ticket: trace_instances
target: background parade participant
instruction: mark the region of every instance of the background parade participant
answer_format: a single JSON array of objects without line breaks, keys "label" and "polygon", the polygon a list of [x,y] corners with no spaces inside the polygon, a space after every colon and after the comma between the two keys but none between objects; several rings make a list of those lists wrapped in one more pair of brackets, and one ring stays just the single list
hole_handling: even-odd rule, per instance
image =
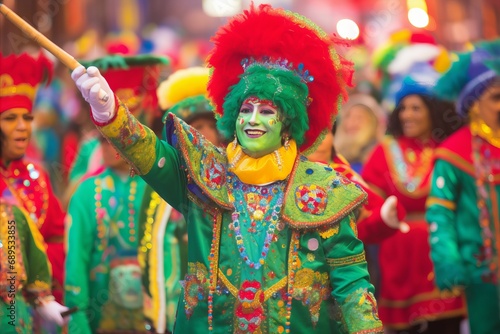
[{"label": "background parade participant", "polygon": [[41,233],[47,246],[47,255],[52,266],[53,282],[52,292],[57,301],[61,302],[63,293],[64,261],[65,254],[63,245],[64,227],[64,213],[52,189],[49,177],[40,164],[25,157],[26,151],[30,142],[32,131],[32,123],[34,116],[31,112],[35,95],[39,84],[50,77],[52,70],[52,65],[41,53],[36,59],[27,54],[17,55],[12,54],[8,56],[0,55],[0,126],[1,146],[0,177],[0,193],[2,198],[11,198],[16,201],[17,206],[25,208]]},{"label": "background parade participant", "polygon": [[68,210],[67,224],[68,234],[66,271],[72,273],[65,278],[65,302],[70,307],[78,307],[78,312],[72,315],[68,327],[69,333],[79,330],[83,333],[126,333],[130,331],[145,332],[141,283],[141,270],[137,260],[139,217],[139,211],[146,185],[143,179],[130,177],[128,165],[103,137],[101,141],[105,170],[83,181],[72,196]]},{"label": "background parade participant", "polygon": [[427,204],[426,218],[430,225],[431,256],[435,269],[435,282],[441,290],[465,289],[471,333],[478,334],[500,332],[499,289],[499,267],[498,252],[500,240],[499,213],[500,199],[500,40],[478,43],[474,51],[462,54],[452,67],[437,83],[436,91],[442,98],[455,99],[459,112],[470,119],[470,123],[452,135],[436,150],[431,189]]},{"label": "background parade participant", "polygon": [[35,332],[32,323],[32,317],[29,309],[30,305],[34,307],[36,313],[48,322],[63,326],[65,321],[60,313],[69,309],[55,301],[51,291],[51,268],[46,255],[43,238],[27,212],[2,198],[0,202],[0,262],[0,276],[1,280],[0,289],[0,323],[3,333],[7,334],[16,333],[30,334]]},{"label": "background parade participant", "polygon": [[[419,79],[424,74],[429,76],[426,81],[418,81],[410,74],[404,79],[402,87],[396,96],[396,108],[389,118],[388,129],[389,134],[375,150],[365,165],[362,175],[373,191],[377,192],[384,198],[395,195],[407,211],[406,221],[410,227],[407,233],[398,232],[381,243],[379,257],[381,276],[381,285],[379,302],[380,316],[386,328],[401,333],[458,333],[461,320],[466,313],[461,292],[442,293],[437,289],[432,279],[433,267],[429,257],[429,231],[424,217],[425,209],[425,201],[428,196],[433,153],[438,144],[462,124],[461,118],[456,114],[452,105],[436,99],[431,92],[437,74],[425,64],[416,64]],[[457,118],[456,123],[446,122],[444,115]],[[436,303],[442,307],[436,308]]]}]

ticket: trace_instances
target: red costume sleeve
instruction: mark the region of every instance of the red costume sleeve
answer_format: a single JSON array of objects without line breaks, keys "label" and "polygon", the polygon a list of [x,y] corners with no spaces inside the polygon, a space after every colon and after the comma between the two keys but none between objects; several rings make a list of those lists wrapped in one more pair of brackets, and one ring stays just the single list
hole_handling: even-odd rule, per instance
[{"label": "red costume sleeve", "polygon": [[[339,157],[334,157],[332,166],[333,168],[351,181],[356,183],[362,187],[368,195],[368,200],[363,206],[357,221],[358,233],[358,238],[366,244],[378,243],[391,236],[398,230],[387,226],[383,221],[381,216],[380,211],[385,199],[376,193],[364,182],[363,178],[351,169],[347,162]],[[398,201],[398,217],[402,220],[405,215],[405,211],[402,205]]]},{"label": "red costume sleeve", "polygon": [[[366,244],[373,244],[382,242],[385,239],[391,236],[398,231],[388,226],[384,223],[380,213],[381,208],[385,200],[368,187],[362,187],[368,195],[368,200],[365,204],[357,224],[358,228],[358,238]],[[403,220],[406,213],[402,205],[398,202],[397,207],[398,217],[401,222]]]},{"label": "red costume sleeve", "polygon": [[387,184],[391,184],[393,181],[387,182],[389,178],[390,181],[390,175],[382,145],[378,145],[374,150],[363,168],[362,176],[364,180],[368,183],[372,191],[376,193],[380,196],[385,199],[389,192],[387,188]]}]

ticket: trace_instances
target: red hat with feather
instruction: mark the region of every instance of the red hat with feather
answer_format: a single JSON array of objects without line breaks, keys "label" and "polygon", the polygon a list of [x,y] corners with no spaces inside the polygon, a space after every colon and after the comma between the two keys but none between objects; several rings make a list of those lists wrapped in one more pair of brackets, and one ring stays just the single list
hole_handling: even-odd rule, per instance
[{"label": "red hat with feather", "polygon": [[[274,89],[270,96],[277,97],[286,91],[291,92],[280,106],[286,118],[293,114],[290,124],[304,123],[303,130],[291,133],[302,152],[313,149],[315,144],[326,132],[331,130],[340,103],[347,99],[346,87],[351,84],[353,70],[352,64],[341,57],[334,48],[340,40],[333,36],[329,36],[312,22],[298,14],[264,5],[257,7],[252,5],[249,9],[231,19],[229,23],[222,27],[212,39],[215,46],[208,59],[208,66],[212,69],[208,87],[208,93],[219,121],[218,127],[226,137],[232,136],[231,119],[227,114],[234,114],[235,104],[231,105],[231,92],[243,81],[245,86],[240,92],[245,94],[258,91],[257,96],[267,89]],[[261,67],[269,81],[251,79],[250,69],[255,65]],[[279,76],[286,72],[290,72],[300,79],[295,86],[302,85],[307,88],[297,89]],[[306,107],[290,112],[290,100],[295,100]],[[277,86],[271,86],[271,82],[278,82]],[[255,89],[256,84],[261,86]]]},{"label": "red hat with feather", "polygon": [[52,76],[53,66],[49,59],[40,53],[36,59],[26,53],[19,55],[13,54],[6,56],[0,53],[0,113],[16,108],[24,108],[31,112],[38,85],[44,81],[49,82]]}]

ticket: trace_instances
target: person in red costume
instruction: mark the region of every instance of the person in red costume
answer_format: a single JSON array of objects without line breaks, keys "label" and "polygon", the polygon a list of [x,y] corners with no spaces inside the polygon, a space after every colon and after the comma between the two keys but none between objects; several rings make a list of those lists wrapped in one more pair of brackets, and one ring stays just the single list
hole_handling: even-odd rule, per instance
[{"label": "person in red costume", "polygon": [[425,217],[425,202],[429,193],[433,154],[440,143],[462,125],[463,121],[456,113],[452,104],[438,100],[432,96],[430,80],[422,82],[408,74],[396,96],[397,106],[389,118],[388,131],[389,135],[375,149],[365,165],[362,175],[372,190],[384,198],[395,195],[407,211],[406,222],[410,225],[407,233],[398,232],[381,243],[379,256],[381,275],[379,306],[380,317],[389,333],[458,333],[461,320],[466,313],[462,294],[458,291],[443,293],[439,291],[434,283],[434,269],[429,256],[429,232]]},{"label": "person in red costume", "polygon": [[359,185],[368,195],[368,199],[363,206],[357,221],[358,238],[366,244],[376,244],[391,236],[399,230],[405,234],[409,227],[403,220],[405,213],[403,206],[399,205],[395,196],[385,199],[371,190],[361,176],[352,169],[348,161],[341,155],[337,153],[334,144],[335,126],[332,132],[327,133],[324,139],[314,152],[308,156],[308,160],[327,164],[337,172],[343,176]]},{"label": "person in red costume", "polygon": [[38,85],[46,79],[50,79],[52,71],[52,66],[48,59],[41,54],[35,59],[27,54],[5,56],[0,53],[0,137],[1,147],[0,174],[0,194],[2,198],[10,201],[26,209],[40,231],[47,246],[47,256],[52,266],[53,284],[53,294],[57,301],[61,302],[63,292],[62,288],[65,251],[63,246],[64,232],[64,218],[65,214],[53,192],[48,175],[38,163],[31,161],[25,157],[32,133],[32,122],[34,118],[32,111],[33,101]]}]

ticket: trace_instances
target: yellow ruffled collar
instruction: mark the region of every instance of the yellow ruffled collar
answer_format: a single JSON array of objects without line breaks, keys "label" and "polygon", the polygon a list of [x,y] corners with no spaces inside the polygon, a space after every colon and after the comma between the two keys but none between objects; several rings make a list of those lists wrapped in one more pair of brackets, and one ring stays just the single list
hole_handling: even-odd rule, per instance
[{"label": "yellow ruffled collar", "polygon": [[226,149],[229,167],[229,171],[233,173],[244,183],[256,185],[263,185],[286,179],[292,171],[297,153],[297,147],[294,140],[289,140],[289,148],[281,147],[275,151],[260,158],[253,158],[244,153],[241,146],[234,142],[229,144]]},{"label": "yellow ruffled collar", "polygon": [[477,135],[483,138],[489,143],[495,147],[500,148],[500,132],[492,130],[481,118],[477,117],[471,116],[470,128],[473,135]]}]

